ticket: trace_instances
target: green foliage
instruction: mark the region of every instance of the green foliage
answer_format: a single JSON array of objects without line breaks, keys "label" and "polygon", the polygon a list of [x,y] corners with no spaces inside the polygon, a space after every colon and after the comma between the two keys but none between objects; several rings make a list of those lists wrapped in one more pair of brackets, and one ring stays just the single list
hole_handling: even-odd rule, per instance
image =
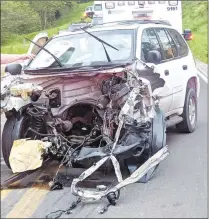
[{"label": "green foliage", "polygon": [[[50,37],[58,33],[58,31],[62,30],[67,29],[70,24],[73,23],[78,22],[80,21],[84,11],[86,7],[93,4],[92,0],[86,3],[78,4],[77,3],[72,1],[68,1],[67,3],[69,5],[65,7],[65,9],[60,10],[61,16],[62,17],[58,19],[51,23],[52,27],[44,30],[42,30],[47,32],[49,36]],[[17,54],[21,54],[26,53],[28,49],[30,44],[28,42],[24,42],[24,37],[26,37],[30,39],[33,39],[37,34],[42,31],[37,29],[33,32],[26,34],[23,33],[18,35],[16,34],[10,34],[10,38],[5,42],[4,41],[3,46],[1,43],[1,52],[4,53]],[[70,7],[70,9],[68,8],[66,7]],[[87,19],[87,21],[91,21],[89,20]]]},{"label": "green foliage", "polygon": [[38,29],[40,29],[40,25],[39,18],[38,14],[30,7],[28,2],[24,1],[3,1],[5,2],[1,2],[1,43],[3,43],[9,40],[17,35],[32,32]]},{"label": "green foliage", "polygon": [[190,43],[189,41],[189,45],[195,57],[204,62],[207,63],[208,57],[208,43],[207,39],[208,33],[207,34],[208,28],[208,1],[182,1],[183,7],[183,25],[184,29],[191,29],[193,33],[194,37],[194,38]]},{"label": "green foliage", "polygon": [[31,1],[33,0],[29,1],[30,7],[37,13],[38,13],[40,20],[41,29],[45,29],[51,26],[52,23],[55,19],[56,12],[60,10],[71,4],[66,4],[66,2],[64,1]]},{"label": "green foliage", "polygon": [[30,33],[36,31],[40,31],[49,28],[53,27],[53,22],[61,16],[62,16],[62,12],[66,11],[70,11],[74,7],[76,7],[77,3],[72,1],[63,1],[65,0],[57,1],[35,1],[32,0],[28,1],[1,1],[1,31],[2,35],[1,40],[1,44],[10,43],[17,35],[21,35]]}]

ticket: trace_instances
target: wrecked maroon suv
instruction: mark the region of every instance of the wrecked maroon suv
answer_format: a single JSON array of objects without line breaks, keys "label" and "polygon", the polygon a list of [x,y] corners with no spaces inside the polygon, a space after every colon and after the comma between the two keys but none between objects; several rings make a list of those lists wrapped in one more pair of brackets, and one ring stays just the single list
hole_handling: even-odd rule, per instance
[{"label": "wrecked maroon suv", "polygon": [[[3,155],[6,163],[10,168],[9,157],[12,146],[14,140],[25,138],[37,139],[50,142],[50,146],[45,150],[44,159],[48,157],[60,160],[64,164],[75,167],[79,165],[86,168],[90,168],[88,173],[78,180],[84,179],[108,160],[112,162],[119,180],[121,181],[118,161],[123,162],[128,166],[134,162],[139,166],[160,151],[157,158],[150,160],[156,164],[160,162],[160,157],[166,154],[165,141],[166,137],[164,116],[159,107],[158,95],[153,96],[153,91],[164,86],[165,82],[153,69],[136,58],[136,25],[111,25],[97,28],[92,28],[54,37],[41,47],[35,59],[25,66],[22,73],[18,75],[18,65],[7,66],[7,71],[16,76],[10,84],[4,87],[5,91],[1,95],[3,109],[7,118],[2,137],[2,145]],[[155,52],[150,52],[150,59],[155,57]],[[144,169],[145,173],[153,167],[152,165]],[[77,193],[75,186],[72,193]],[[143,177],[139,173],[137,177]],[[135,181],[141,179],[136,177]]]}]

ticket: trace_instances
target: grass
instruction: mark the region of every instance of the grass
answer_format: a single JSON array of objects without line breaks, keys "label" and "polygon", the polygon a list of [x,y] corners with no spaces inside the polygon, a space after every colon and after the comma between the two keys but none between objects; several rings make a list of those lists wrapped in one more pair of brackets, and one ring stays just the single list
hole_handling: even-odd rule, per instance
[{"label": "grass", "polygon": [[208,44],[207,40],[208,36],[207,30],[208,32],[208,19],[207,15],[208,11],[208,2],[206,1],[192,1],[186,2],[188,1],[183,1],[183,25],[184,29],[191,29],[193,33],[194,37],[194,38],[190,43],[189,41],[189,45],[195,57],[203,62],[207,63],[208,61]]},{"label": "grass", "polygon": [[24,37],[26,37],[30,39],[33,39],[38,33],[43,32],[47,32],[49,36],[50,37],[57,34],[59,32],[58,31],[62,30],[67,29],[70,24],[76,22],[80,21],[81,18],[86,7],[93,4],[93,2],[89,2],[87,3],[77,4],[77,6],[71,10],[71,12],[58,20],[52,25],[55,27],[49,28],[50,29],[35,32],[25,35],[14,35],[10,41],[5,45],[1,45],[1,53],[6,54],[22,54],[27,53],[30,43],[24,40]]}]

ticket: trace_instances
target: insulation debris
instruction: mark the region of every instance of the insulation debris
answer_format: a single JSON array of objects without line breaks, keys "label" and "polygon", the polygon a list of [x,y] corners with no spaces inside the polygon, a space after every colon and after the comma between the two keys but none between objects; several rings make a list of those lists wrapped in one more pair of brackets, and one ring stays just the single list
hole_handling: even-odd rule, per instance
[{"label": "insulation debris", "polygon": [[9,159],[12,171],[15,173],[23,172],[36,169],[42,166],[43,162],[43,156],[45,148],[51,145],[51,143],[49,142],[44,142],[40,140],[39,140],[38,140],[18,139],[20,140],[14,140]]}]

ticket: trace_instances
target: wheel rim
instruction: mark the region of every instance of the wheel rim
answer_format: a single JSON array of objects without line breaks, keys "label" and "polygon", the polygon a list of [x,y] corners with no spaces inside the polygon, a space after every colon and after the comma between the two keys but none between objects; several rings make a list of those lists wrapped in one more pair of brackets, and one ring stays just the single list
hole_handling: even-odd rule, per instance
[{"label": "wheel rim", "polygon": [[193,125],[195,124],[196,116],[196,107],[195,100],[192,96],[189,101],[189,116],[190,124]]}]

